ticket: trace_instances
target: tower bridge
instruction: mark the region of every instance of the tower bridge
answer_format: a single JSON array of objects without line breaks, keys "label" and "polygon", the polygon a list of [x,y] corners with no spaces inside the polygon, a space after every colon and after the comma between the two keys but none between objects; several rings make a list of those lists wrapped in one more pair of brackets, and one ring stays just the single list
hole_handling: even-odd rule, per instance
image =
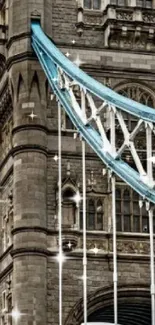
[{"label": "tower bridge", "polygon": [[155,2],[132,0],[125,1],[81,0],[33,0],[0,0],[0,180],[0,320],[2,325],[44,325],[59,324],[70,325],[111,323],[123,325],[146,324],[155,325],[154,241],[155,221],[154,205],[155,201],[154,167],[155,105],[155,40],[154,36]]}]

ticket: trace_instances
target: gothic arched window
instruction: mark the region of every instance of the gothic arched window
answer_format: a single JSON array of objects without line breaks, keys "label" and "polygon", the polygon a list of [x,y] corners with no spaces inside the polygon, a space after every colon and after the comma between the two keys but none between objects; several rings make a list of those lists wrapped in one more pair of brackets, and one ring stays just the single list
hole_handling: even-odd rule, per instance
[{"label": "gothic arched window", "polygon": [[[102,199],[94,198],[87,198],[86,205],[86,222],[87,230],[103,230],[103,213],[104,215],[103,208],[103,203]],[[81,202],[80,211],[80,229],[84,228],[83,227],[83,211],[82,204]]]},{"label": "gothic arched window", "polygon": [[101,0],[84,0],[84,8],[89,9],[99,10],[101,7]]},{"label": "gothic arched window", "polygon": [[77,208],[75,203],[73,199],[75,193],[73,189],[69,187],[67,187],[62,193],[62,226],[65,228],[74,228],[74,227],[76,223],[76,216]]},{"label": "gothic arched window", "polygon": [[[145,88],[138,84],[134,83],[133,84],[129,84],[116,88],[116,91],[120,94],[124,96],[134,100],[143,104],[154,108],[155,106],[155,96],[149,89],[145,87]],[[127,113],[123,113],[124,118],[128,129],[131,132],[136,125],[137,123],[137,118],[132,115]],[[117,123],[118,125],[119,127],[119,123]]]},{"label": "gothic arched window", "polygon": [[149,231],[149,224],[148,213],[146,209],[144,204],[142,208],[140,208],[139,203],[140,198],[138,194],[130,188],[125,187],[127,186],[123,185],[117,185],[116,188],[116,207],[117,227],[117,231],[130,232],[141,232],[148,233]]},{"label": "gothic arched window", "polygon": [[152,0],[137,0],[136,3],[137,7],[148,8],[152,8],[153,2]]}]

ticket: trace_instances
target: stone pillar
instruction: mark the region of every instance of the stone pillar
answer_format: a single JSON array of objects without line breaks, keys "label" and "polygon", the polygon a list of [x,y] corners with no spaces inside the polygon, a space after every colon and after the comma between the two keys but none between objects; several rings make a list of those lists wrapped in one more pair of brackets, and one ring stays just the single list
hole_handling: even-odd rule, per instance
[{"label": "stone pillar", "polygon": [[[15,71],[14,66],[12,69],[13,78],[18,79],[17,88],[17,96],[15,96],[13,118],[14,116],[13,142],[14,154],[14,176],[13,187],[14,209],[13,251],[12,253],[13,259],[13,307],[19,308],[19,311],[25,315],[21,316],[20,325],[24,325],[33,324],[34,300],[36,298],[36,325],[46,325],[46,261],[47,257],[46,244],[46,173],[47,166],[46,157],[46,146],[47,146],[45,122],[45,100],[43,90],[43,85],[45,85],[45,80],[41,72],[38,78],[35,70],[31,82],[27,80],[28,71],[22,73],[23,64],[18,64],[19,72]],[[33,121],[30,116],[32,109],[35,116]],[[39,95],[39,82],[42,82],[42,88]],[[28,87],[25,87],[26,82],[30,88],[28,97]]]},{"label": "stone pillar", "polygon": [[[14,167],[13,195],[14,213],[13,246],[12,256],[13,260],[13,307],[16,308],[23,314],[18,322],[12,324],[21,325],[47,325],[46,292],[47,251],[46,236],[46,190],[47,150],[46,113],[46,79],[40,65],[34,55],[31,48],[30,33],[30,18],[32,13],[40,15],[43,28],[44,26],[44,16],[46,9],[46,5],[48,2],[48,15],[51,15],[49,8],[51,1],[45,0],[25,1],[11,0],[9,10],[9,22],[8,61],[10,88],[12,93],[13,103],[13,119],[14,125],[13,129]],[[46,13],[47,22],[48,18]]]}]

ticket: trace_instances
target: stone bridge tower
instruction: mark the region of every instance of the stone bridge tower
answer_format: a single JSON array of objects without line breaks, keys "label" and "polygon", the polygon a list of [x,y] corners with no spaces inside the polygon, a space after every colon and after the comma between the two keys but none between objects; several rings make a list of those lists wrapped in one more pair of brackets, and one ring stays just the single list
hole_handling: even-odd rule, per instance
[{"label": "stone bridge tower", "polygon": [[[17,325],[58,325],[58,266],[54,258],[58,251],[57,188],[58,179],[57,156],[57,102],[49,86],[43,71],[31,47],[31,35],[30,26],[31,18],[39,19],[45,32],[72,61],[80,58],[82,68],[104,84],[125,95],[155,108],[155,37],[154,33],[155,11],[155,2],[150,0],[25,0],[0,0],[0,315],[1,325],[16,324],[10,315],[12,311],[17,309],[22,313]],[[136,321],[142,320],[142,324],[150,324],[150,287],[148,218],[144,211],[139,210],[138,196],[117,178],[117,227],[118,271],[119,323],[123,325],[137,324]],[[111,213],[111,194],[107,175],[103,175],[103,165],[92,151],[87,147],[86,171],[87,183],[87,224],[88,274],[88,321],[113,321],[113,302],[112,281],[113,277]],[[62,113],[62,182],[63,246],[65,253],[69,257],[63,268],[63,323],[69,325],[80,325],[83,320],[82,301],[82,236],[81,207],[77,207],[70,199],[78,189],[82,194],[81,144],[78,138],[73,137],[75,129],[63,111]],[[142,158],[145,162],[145,146],[142,138],[137,141]],[[130,129],[136,120],[126,117]],[[92,250],[96,245],[99,249],[99,254],[95,256]],[[127,160],[133,164],[130,155]]]},{"label": "stone bridge tower", "polygon": [[[11,103],[11,112],[13,124],[11,131],[11,140],[12,146],[10,155],[12,159],[12,167],[13,178],[12,182],[13,210],[12,249],[11,253],[13,266],[13,271],[11,275],[13,288],[12,293],[12,307],[21,311],[23,315],[20,320],[20,324],[32,324],[35,310],[35,318],[36,324],[47,324],[46,302],[47,280],[47,245],[46,236],[47,218],[46,199],[47,161],[47,139],[46,116],[46,79],[40,66],[34,58],[34,54],[31,48],[30,32],[30,22],[32,14],[39,15],[46,32],[51,31],[52,13],[51,7],[52,5],[51,1],[18,1],[14,0],[9,2],[1,1],[2,10],[4,13],[4,19],[8,19],[4,23],[4,30],[2,31],[7,39],[7,46],[5,50],[7,72],[7,85]],[[8,321],[4,318],[4,324]]]}]

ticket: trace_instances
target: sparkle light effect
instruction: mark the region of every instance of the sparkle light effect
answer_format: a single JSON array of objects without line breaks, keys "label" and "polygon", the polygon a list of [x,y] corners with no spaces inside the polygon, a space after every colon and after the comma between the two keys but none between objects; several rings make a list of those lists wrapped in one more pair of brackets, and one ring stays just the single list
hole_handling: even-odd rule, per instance
[{"label": "sparkle light effect", "polygon": [[22,315],[18,309],[19,308],[14,308],[11,313],[10,316],[12,316],[12,318],[16,321],[18,321],[20,319],[21,315]]},{"label": "sparkle light effect", "polygon": [[32,119],[32,122],[36,116],[37,117],[36,113],[35,115],[32,109],[32,111],[31,114],[27,115]]},{"label": "sparkle light effect", "polygon": [[83,60],[82,62],[79,56],[79,54],[77,54],[77,56],[75,60],[72,62],[79,67],[80,65],[84,63]]},{"label": "sparkle light effect", "polygon": [[99,250],[96,244],[95,244],[94,248],[90,250],[95,254],[96,256],[99,252]]},{"label": "sparkle light effect", "polygon": [[88,275],[84,275],[83,273],[83,275],[78,277],[78,279],[82,280],[84,282],[90,278],[86,276]]},{"label": "sparkle light effect", "polygon": [[73,39],[72,42],[73,45],[77,42]]},{"label": "sparkle light effect", "polygon": [[70,241],[69,241],[67,245],[70,250],[72,247],[72,245]]},{"label": "sparkle light effect", "polygon": [[63,254],[62,250],[61,252],[59,252],[57,256],[55,258],[57,262],[61,264],[65,262],[67,259],[67,257]]},{"label": "sparkle light effect", "polygon": [[53,158],[55,162],[57,162],[59,158],[58,155],[55,155]]},{"label": "sparkle light effect", "polygon": [[80,194],[78,190],[77,192],[73,197],[72,199],[76,204],[78,206],[82,199],[81,195]]},{"label": "sparkle light effect", "polygon": [[65,55],[67,56],[65,57],[69,57],[70,55],[70,53],[68,51]]}]

